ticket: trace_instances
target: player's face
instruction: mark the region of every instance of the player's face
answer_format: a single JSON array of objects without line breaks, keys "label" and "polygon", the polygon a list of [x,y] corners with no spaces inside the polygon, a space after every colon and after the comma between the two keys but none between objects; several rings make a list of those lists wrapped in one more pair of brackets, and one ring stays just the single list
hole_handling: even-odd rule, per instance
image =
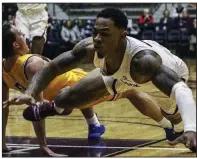
[{"label": "player's face", "polygon": [[26,43],[26,41],[25,34],[23,33],[14,26],[13,25],[11,29],[12,31],[15,35],[16,37],[16,42],[15,40],[14,45],[15,49],[17,49],[20,54],[23,55],[29,53],[29,49]]},{"label": "player's face", "polygon": [[114,54],[120,40],[121,36],[121,32],[118,28],[114,26],[114,21],[108,18],[104,18],[98,17],[96,21],[93,30],[93,39],[95,51],[96,51],[99,57],[99,58],[103,58]]}]

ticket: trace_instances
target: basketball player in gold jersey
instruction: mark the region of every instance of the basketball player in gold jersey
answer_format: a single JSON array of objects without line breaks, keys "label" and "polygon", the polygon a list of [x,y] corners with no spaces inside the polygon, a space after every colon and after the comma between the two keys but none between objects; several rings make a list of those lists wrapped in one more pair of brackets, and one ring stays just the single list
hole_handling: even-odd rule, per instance
[{"label": "basketball player in gold jersey", "polygon": [[[41,69],[43,65],[50,60],[42,56],[38,55],[26,54],[29,52],[29,48],[25,45],[20,45],[25,43],[24,34],[15,28],[13,28],[13,33],[8,33],[4,36],[4,40],[9,41],[6,37],[9,38],[8,34],[16,35],[16,42],[13,43],[13,48],[6,46],[7,50],[3,50],[3,58],[4,56],[3,63],[3,101],[7,100],[9,96],[9,90],[10,88],[24,93],[27,87],[29,82],[35,73]],[[74,70],[70,71],[59,76],[55,79],[51,83],[40,95],[38,99],[42,101],[44,99],[52,101],[56,95],[60,90],[66,86],[72,85],[78,81],[87,74],[87,73],[78,68]],[[91,107],[86,109],[81,110],[89,126],[89,131],[88,138],[99,138],[104,133],[105,129],[104,125],[101,125]],[[57,156],[58,154],[53,153],[47,146],[45,135],[45,125],[43,120],[39,122],[33,122],[34,127],[36,135],[38,139],[41,150],[45,155],[52,156]],[[9,109],[8,107],[3,110],[3,152],[7,152],[11,150],[6,145],[5,137],[5,133],[8,117]],[[105,98],[107,100],[113,98],[113,95]],[[99,100],[94,103],[95,104],[101,101]],[[10,28],[9,24],[7,27]],[[66,114],[67,112],[61,113]],[[9,45],[9,43],[6,44]],[[100,100],[103,101],[103,99]]]}]

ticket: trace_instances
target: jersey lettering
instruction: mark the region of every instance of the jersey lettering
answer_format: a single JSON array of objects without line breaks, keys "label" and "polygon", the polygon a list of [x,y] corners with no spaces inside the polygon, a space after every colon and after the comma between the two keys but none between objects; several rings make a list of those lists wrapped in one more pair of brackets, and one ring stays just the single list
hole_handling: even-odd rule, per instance
[{"label": "jersey lettering", "polygon": [[133,81],[128,80],[126,76],[122,76],[124,77],[120,78],[120,81],[129,86],[134,87],[139,87],[141,86],[135,83],[133,83]]}]

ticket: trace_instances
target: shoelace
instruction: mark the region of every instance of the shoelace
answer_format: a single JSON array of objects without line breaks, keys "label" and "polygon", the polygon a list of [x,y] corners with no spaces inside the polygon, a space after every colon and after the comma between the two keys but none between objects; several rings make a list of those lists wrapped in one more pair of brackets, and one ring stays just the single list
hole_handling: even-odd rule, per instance
[{"label": "shoelace", "polygon": [[34,106],[33,107],[34,116],[36,120],[40,120],[41,119],[40,115],[39,111],[40,112],[38,107],[39,107],[37,104]]}]

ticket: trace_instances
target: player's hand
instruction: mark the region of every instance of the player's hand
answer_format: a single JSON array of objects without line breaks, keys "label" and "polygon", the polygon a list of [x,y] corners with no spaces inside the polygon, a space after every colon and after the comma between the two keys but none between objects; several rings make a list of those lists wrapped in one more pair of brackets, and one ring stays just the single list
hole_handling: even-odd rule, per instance
[{"label": "player's hand", "polygon": [[196,132],[192,131],[187,131],[185,132],[180,136],[173,141],[169,141],[170,146],[171,145],[175,145],[179,143],[182,143],[183,144],[192,151],[195,152],[196,152]]},{"label": "player's hand", "polygon": [[59,154],[55,153],[47,147],[44,147],[40,149],[41,151],[41,156],[44,157],[67,157],[68,155],[63,154]]},{"label": "player's hand", "polygon": [[19,105],[26,104],[31,105],[36,103],[36,100],[32,97],[28,95],[24,94],[22,95],[10,98],[6,101],[3,102],[3,108],[5,108],[11,105]]}]

